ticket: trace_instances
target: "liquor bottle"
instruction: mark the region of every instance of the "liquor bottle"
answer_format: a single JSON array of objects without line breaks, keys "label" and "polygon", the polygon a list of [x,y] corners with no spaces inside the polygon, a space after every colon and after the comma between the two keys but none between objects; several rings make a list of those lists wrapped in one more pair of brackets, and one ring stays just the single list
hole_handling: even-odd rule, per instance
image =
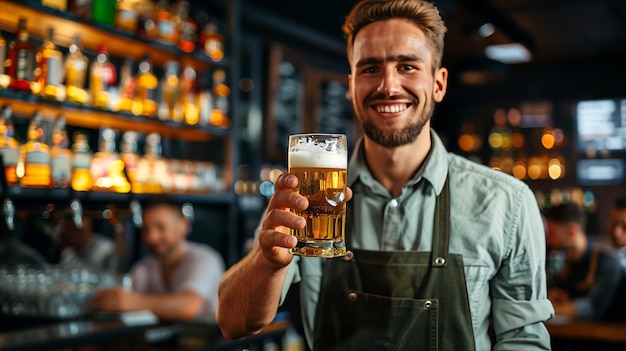
[{"label": "liquor bottle", "polygon": [[80,45],[80,36],[76,34],[73,44],[70,45],[69,49],[69,53],[66,58],[65,67],[65,74],[66,72],[65,82],[67,93],[67,100],[74,103],[83,104],[87,102],[88,98],[87,92],[84,88],[89,62],[87,57],[82,52]]},{"label": "liquor bottle", "polygon": [[[9,85],[5,82],[6,78],[4,78],[5,74],[5,64],[7,53],[7,44],[5,39],[2,35],[1,30],[0,33],[0,88],[2,88],[6,89]],[[3,82],[8,85],[4,86]]]},{"label": "liquor bottle", "polygon": [[120,70],[120,83],[118,88],[118,92],[119,98],[117,106],[115,110],[122,112],[130,113],[133,109],[133,103],[135,92],[135,79],[133,73],[134,60],[129,58],[124,63]]},{"label": "liquor bottle", "polygon": [[92,155],[90,151],[86,135],[80,132],[76,132],[73,136],[72,153],[73,151],[71,186],[74,191],[87,191],[91,190],[92,184],[91,169],[91,161]]},{"label": "liquor bottle", "polygon": [[182,51],[187,53],[191,53],[195,50],[196,46],[196,39],[197,25],[195,21],[189,16],[189,2],[186,0],[179,0],[176,7],[176,10],[179,23],[179,33],[178,46]]},{"label": "liquor bottle", "polygon": [[209,22],[204,26],[201,34],[199,40],[199,45],[206,55],[212,59],[213,61],[218,62],[222,60],[224,56],[224,41],[223,36],[218,33],[217,27],[215,23]]},{"label": "liquor bottle", "polygon": [[92,16],[92,0],[70,0],[69,7],[69,11],[77,17],[82,19],[91,20]]},{"label": "liquor bottle", "polygon": [[199,118],[199,108],[196,93],[196,78],[197,76],[195,70],[190,66],[185,66],[181,75],[181,93],[180,95],[184,113],[184,122],[192,126],[198,124]]},{"label": "liquor bottle", "polygon": [[117,0],[92,0],[92,20],[97,23],[102,24],[109,25],[113,25],[114,23],[116,11],[116,6]]},{"label": "liquor bottle", "polygon": [[125,131],[122,137],[121,158],[124,163],[124,165],[127,177],[131,185],[131,190],[135,192],[136,184],[136,175],[137,167],[139,160],[139,156],[137,151],[138,143],[138,133],[134,131]]},{"label": "liquor bottle", "polygon": [[51,183],[50,147],[44,142],[44,132],[42,124],[42,117],[40,112],[36,112],[32,119],[28,128],[28,140],[26,144],[22,145],[22,153],[24,156],[24,174],[20,182],[23,187],[49,187]]},{"label": "liquor bottle", "polygon": [[200,106],[199,117],[199,125],[204,126],[209,125],[210,117],[213,107],[212,79],[212,72],[206,71],[202,71],[199,75],[197,79],[198,101],[198,106]]},{"label": "liquor bottle", "polygon": [[66,188],[70,186],[72,171],[72,153],[69,147],[69,143],[65,126],[66,122],[64,117],[60,116],[56,122],[53,130],[50,154],[51,158],[51,168],[52,186],[59,188]]},{"label": "liquor bottle", "polygon": [[132,32],[134,33],[137,29],[138,25],[139,14],[138,1],[134,0],[118,0],[116,7],[115,26],[121,29]]},{"label": "liquor bottle", "polygon": [[8,186],[9,185],[15,185],[19,182],[17,175],[16,168],[19,158],[19,144],[14,137],[14,127],[11,119],[12,111],[11,107],[7,105],[3,108],[0,122],[0,153],[3,159],[4,169]]},{"label": "liquor bottle", "polygon": [[41,0],[41,4],[48,7],[54,8],[61,11],[66,11],[68,7],[68,0]]},{"label": "liquor bottle", "polygon": [[104,128],[100,136],[99,151],[94,154],[91,161],[91,172],[93,184],[91,190],[102,191],[112,191],[122,193],[126,193],[130,191],[130,185],[124,174],[124,164],[116,150],[116,132],[109,128]]},{"label": "liquor bottle", "polygon": [[139,193],[162,193],[169,190],[169,175],[167,163],[161,156],[161,139],[159,133],[151,133],[145,137],[145,153],[139,160],[137,165],[136,180],[137,189],[133,191]]},{"label": "liquor bottle", "polygon": [[54,32],[54,28],[48,28],[48,38],[41,46],[36,55],[36,62],[37,66],[34,72],[34,78],[30,88],[33,94],[42,96],[42,97],[61,101],[65,99],[65,94],[64,89],[61,89],[62,73],[62,63],[63,57],[62,53],[58,50],[53,42]]},{"label": "liquor bottle", "polygon": [[10,76],[11,80],[9,88],[14,90],[29,91],[31,90],[30,86],[33,76],[35,52],[35,47],[28,42],[29,34],[26,28],[26,18],[20,18],[18,24],[18,29],[16,35],[16,40],[11,43],[8,52],[8,75]]},{"label": "liquor bottle", "polygon": [[165,71],[160,84],[161,95],[159,103],[158,114],[159,119],[164,120],[171,120],[179,122],[183,121],[183,110],[180,104],[180,90],[179,67],[179,63],[176,61],[168,61],[165,67]]},{"label": "liquor bottle", "polygon": [[220,127],[226,127],[230,124],[227,115],[229,104],[228,100],[230,93],[230,88],[225,83],[226,74],[223,69],[218,69],[213,72],[213,89],[212,93],[213,107],[210,118],[210,124]]},{"label": "liquor bottle", "polygon": [[139,0],[138,9],[139,7],[138,35],[150,39],[157,39],[158,31],[155,19],[155,3],[151,0]]},{"label": "liquor bottle", "polygon": [[94,62],[93,60],[90,70],[90,83],[91,103],[93,107],[106,109],[110,109],[110,91],[116,80],[116,70],[114,65],[110,62],[106,44],[100,43],[98,47],[98,53]]},{"label": "liquor bottle", "polygon": [[157,105],[156,92],[158,85],[158,81],[152,70],[152,66],[149,55],[145,55],[139,66],[139,71],[135,80],[136,84],[133,107],[131,112],[136,115],[142,115],[150,117],[156,117]]},{"label": "liquor bottle", "polygon": [[178,27],[173,16],[169,5],[168,0],[158,0],[156,7],[155,19],[157,28],[157,39],[165,44],[176,45],[178,40]]}]

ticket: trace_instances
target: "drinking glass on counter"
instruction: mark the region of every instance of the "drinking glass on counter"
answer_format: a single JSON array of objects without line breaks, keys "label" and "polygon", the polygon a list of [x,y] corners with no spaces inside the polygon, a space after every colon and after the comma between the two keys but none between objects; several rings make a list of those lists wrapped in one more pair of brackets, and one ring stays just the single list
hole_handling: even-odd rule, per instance
[{"label": "drinking glass on counter", "polygon": [[77,268],[58,266],[51,266],[41,269],[23,265],[6,266],[0,266],[0,314],[58,318],[63,319],[74,318],[90,314],[90,300],[98,289],[121,286],[129,290],[132,286],[132,279],[128,276],[96,271],[85,267]]},{"label": "drinking glass on counter", "polygon": [[318,134],[299,134],[289,136],[288,168],[290,173],[298,177],[298,184],[295,191],[307,198],[309,202],[308,208],[302,211],[291,210],[306,219],[306,227],[300,230],[291,229],[291,235],[297,236],[298,244],[290,252],[297,255],[316,257],[338,257],[346,254],[345,236],[347,163],[348,155],[346,136],[341,134]]}]

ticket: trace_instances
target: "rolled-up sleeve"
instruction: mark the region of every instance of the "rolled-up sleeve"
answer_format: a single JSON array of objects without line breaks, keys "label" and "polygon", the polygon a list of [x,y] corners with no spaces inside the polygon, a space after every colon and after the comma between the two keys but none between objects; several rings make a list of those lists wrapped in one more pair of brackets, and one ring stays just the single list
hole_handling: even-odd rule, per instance
[{"label": "rolled-up sleeve", "polygon": [[507,254],[500,268],[490,283],[492,306],[493,325],[496,336],[496,343],[493,350],[550,350],[550,338],[543,322],[554,316],[554,310],[546,295],[545,256],[545,240],[543,223],[534,197],[529,188],[524,188],[517,201],[515,210],[512,217],[510,232],[506,234],[508,239]]}]

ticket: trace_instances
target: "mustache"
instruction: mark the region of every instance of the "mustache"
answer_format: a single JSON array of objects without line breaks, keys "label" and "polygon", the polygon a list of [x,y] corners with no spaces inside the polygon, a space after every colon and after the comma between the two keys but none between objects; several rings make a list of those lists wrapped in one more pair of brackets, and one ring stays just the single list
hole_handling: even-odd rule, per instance
[{"label": "mustache", "polygon": [[365,100],[365,104],[368,105],[374,104],[378,102],[385,102],[397,100],[408,100],[413,104],[417,105],[419,100],[415,97],[411,95],[400,95],[388,96],[382,93],[377,93],[370,96]]}]

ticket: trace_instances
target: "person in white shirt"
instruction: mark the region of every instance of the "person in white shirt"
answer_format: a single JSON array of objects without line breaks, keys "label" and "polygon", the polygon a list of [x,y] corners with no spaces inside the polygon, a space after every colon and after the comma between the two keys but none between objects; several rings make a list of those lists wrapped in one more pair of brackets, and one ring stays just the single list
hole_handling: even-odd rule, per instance
[{"label": "person in white shirt", "polygon": [[141,231],[141,239],[151,254],[134,265],[130,271],[133,282],[132,291],[116,288],[99,291],[91,301],[95,310],[110,312],[120,312],[136,310],[149,310],[162,319],[171,320],[184,320],[207,314],[215,315],[217,305],[217,288],[225,269],[222,256],[215,250],[207,245],[189,242],[186,238],[190,224],[183,215],[179,204],[167,198],[154,198],[143,205],[143,227]]},{"label": "person in white shirt", "polygon": [[70,218],[61,218],[59,224],[58,240],[61,247],[60,264],[73,267],[82,266],[99,271],[112,273],[116,273],[119,267],[119,260],[117,255],[114,241],[110,238],[94,232],[92,228],[92,222],[90,218],[83,216],[81,225],[77,226],[75,222]]}]

